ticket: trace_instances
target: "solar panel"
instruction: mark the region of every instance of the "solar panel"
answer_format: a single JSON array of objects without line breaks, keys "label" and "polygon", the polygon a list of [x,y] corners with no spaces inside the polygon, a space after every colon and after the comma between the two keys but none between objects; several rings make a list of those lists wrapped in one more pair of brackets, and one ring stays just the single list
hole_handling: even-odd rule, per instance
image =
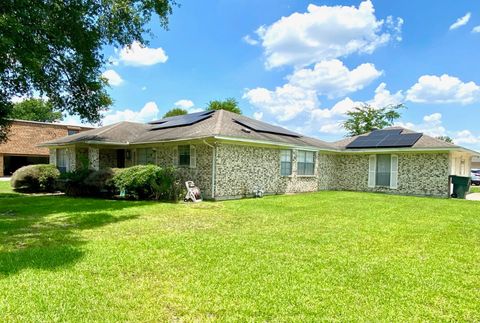
[{"label": "solar panel", "polygon": [[377,130],[372,132],[366,136],[362,136],[358,137],[354,140],[346,147],[347,149],[356,148],[381,148],[404,147],[411,147],[420,139],[423,134],[421,133],[414,133],[402,134],[403,129],[390,129],[388,130]]},{"label": "solar panel", "polygon": [[203,111],[201,112],[184,115],[169,117],[162,119],[150,122],[150,124],[155,125],[151,130],[165,129],[168,128],[178,127],[190,125],[197,123],[211,117],[214,111]]},{"label": "solar panel", "polygon": [[249,119],[242,120],[234,119],[235,122],[243,126],[258,132],[262,132],[266,133],[277,134],[294,137],[300,137],[300,135],[298,134],[283,128],[276,126],[275,126],[258,121]]}]

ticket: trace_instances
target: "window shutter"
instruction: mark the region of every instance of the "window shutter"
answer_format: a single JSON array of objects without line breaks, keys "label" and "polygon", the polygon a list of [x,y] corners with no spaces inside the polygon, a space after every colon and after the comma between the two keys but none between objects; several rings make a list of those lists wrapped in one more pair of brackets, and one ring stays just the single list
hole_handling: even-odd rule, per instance
[{"label": "window shutter", "polygon": [[369,158],[369,168],[368,183],[368,187],[373,188],[375,187],[376,181],[376,155],[370,155]]},{"label": "window shutter", "polygon": [[390,188],[393,189],[397,189],[398,185],[398,156],[396,155],[391,155],[391,165]]},{"label": "window shutter", "polygon": [[196,168],[196,147],[194,145],[190,145],[190,168]]},{"label": "window shutter", "polygon": [[176,145],[173,149],[173,159],[172,161],[174,166],[177,167],[179,163],[178,147]]}]

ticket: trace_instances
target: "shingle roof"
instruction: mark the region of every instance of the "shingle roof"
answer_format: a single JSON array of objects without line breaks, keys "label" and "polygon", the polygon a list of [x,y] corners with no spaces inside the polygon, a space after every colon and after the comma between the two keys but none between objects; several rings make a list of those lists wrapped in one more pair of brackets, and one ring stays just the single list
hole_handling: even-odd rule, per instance
[{"label": "shingle roof", "polygon": [[[444,148],[457,149],[461,149],[462,147],[455,145],[433,137],[429,136],[423,133],[420,139],[410,148],[439,148],[446,149]],[[346,138],[332,143],[332,145],[338,149],[346,149],[346,146],[357,138],[363,136],[367,136],[371,132],[360,135]],[[395,126],[386,128],[384,130],[395,129],[402,129],[402,133],[406,134],[407,133],[416,133],[415,131],[408,129],[400,127]],[[356,149],[348,149],[353,151]]]},{"label": "shingle roof", "polygon": [[[259,132],[253,130],[247,131],[246,127],[234,121],[247,121],[253,119],[223,110],[213,112],[209,118],[194,124],[186,126],[153,130],[156,125],[130,122],[122,122],[107,126],[87,131],[74,135],[53,140],[42,144],[43,146],[69,144],[84,142],[97,142],[127,144],[135,144],[190,139],[205,138],[217,136],[222,137],[237,138],[240,140],[250,140],[270,142],[282,144],[301,146],[308,146],[323,149],[328,149],[335,150],[331,144],[320,140],[298,134],[298,137],[288,136],[272,133]],[[269,125],[262,122],[256,121],[262,124]]]}]

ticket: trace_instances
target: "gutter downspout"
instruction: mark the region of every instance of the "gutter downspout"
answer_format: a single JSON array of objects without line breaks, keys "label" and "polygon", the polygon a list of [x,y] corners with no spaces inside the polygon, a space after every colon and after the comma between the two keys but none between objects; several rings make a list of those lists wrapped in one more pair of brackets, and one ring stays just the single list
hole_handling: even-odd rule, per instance
[{"label": "gutter downspout", "polygon": [[212,156],[212,171],[211,190],[211,195],[212,199],[215,199],[215,184],[216,166],[216,149],[215,142],[213,146],[205,141],[207,140],[203,140],[203,143],[213,149]]}]

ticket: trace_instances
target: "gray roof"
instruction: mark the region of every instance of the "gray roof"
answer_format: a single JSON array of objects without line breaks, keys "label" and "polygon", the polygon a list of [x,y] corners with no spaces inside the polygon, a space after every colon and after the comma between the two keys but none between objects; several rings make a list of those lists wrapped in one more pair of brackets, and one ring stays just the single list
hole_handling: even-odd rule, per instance
[{"label": "gray roof", "polygon": [[[447,148],[454,149],[460,149],[464,148],[444,141],[427,135],[422,133],[422,135],[411,148],[425,148],[432,149],[436,148],[443,149]],[[366,136],[370,134],[370,132],[357,136],[350,137],[334,142],[332,145],[338,149],[346,149],[347,145],[357,138],[362,136]],[[393,127],[388,127],[383,130],[396,129],[402,129],[402,133],[406,134],[407,133],[418,133],[412,130],[400,127],[395,126]],[[351,151],[355,151],[355,149],[348,149]]]},{"label": "gray roof", "polygon": [[[318,139],[301,135],[296,136],[257,131],[250,129],[239,123],[253,122],[257,125],[263,125],[269,129],[272,125],[224,110],[219,110],[212,113],[211,117],[190,125],[153,130],[164,120],[172,120],[168,118],[154,121],[158,124],[145,124],[125,121],[60,138],[45,142],[42,146],[64,145],[80,143],[97,143],[125,145],[130,144],[141,144],[182,140],[201,139],[220,137],[242,141],[259,141],[267,143],[283,144],[291,146],[301,146],[336,151],[346,151],[346,146],[359,136],[350,137],[332,143],[328,143]],[[411,148],[416,149],[436,149],[467,150],[464,148],[423,134],[420,138]],[[402,133],[414,133],[414,131],[398,127],[389,127],[388,129],[402,129]],[[354,151],[359,149],[348,149],[348,151]],[[365,136],[370,133],[360,135]],[[291,131],[286,131],[291,134]]]},{"label": "gray roof", "polygon": [[[44,146],[70,144],[85,142],[97,142],[123,144],[134,144],[160,142],[215,137],[222,137],[237,138],[240,140],[250,140],[270,142],[280,144],[315,147],[322,149],[335,149],[331,144],[314,138],[308,137],[298,134],[298,137],[289,136],[273,133],[260,132],[248,129],[234,120],[249,122],[253,119],[224,110],[219,110],[212,113],[211,117],[192,125],[162,129],[153,130],[156,124],[145,124],[130,122],[122,122],[79,133],[79,134],[69,136],[49,141],[42,144]],[[268,124],[255,120],[255,122],[268,126]]]}]

